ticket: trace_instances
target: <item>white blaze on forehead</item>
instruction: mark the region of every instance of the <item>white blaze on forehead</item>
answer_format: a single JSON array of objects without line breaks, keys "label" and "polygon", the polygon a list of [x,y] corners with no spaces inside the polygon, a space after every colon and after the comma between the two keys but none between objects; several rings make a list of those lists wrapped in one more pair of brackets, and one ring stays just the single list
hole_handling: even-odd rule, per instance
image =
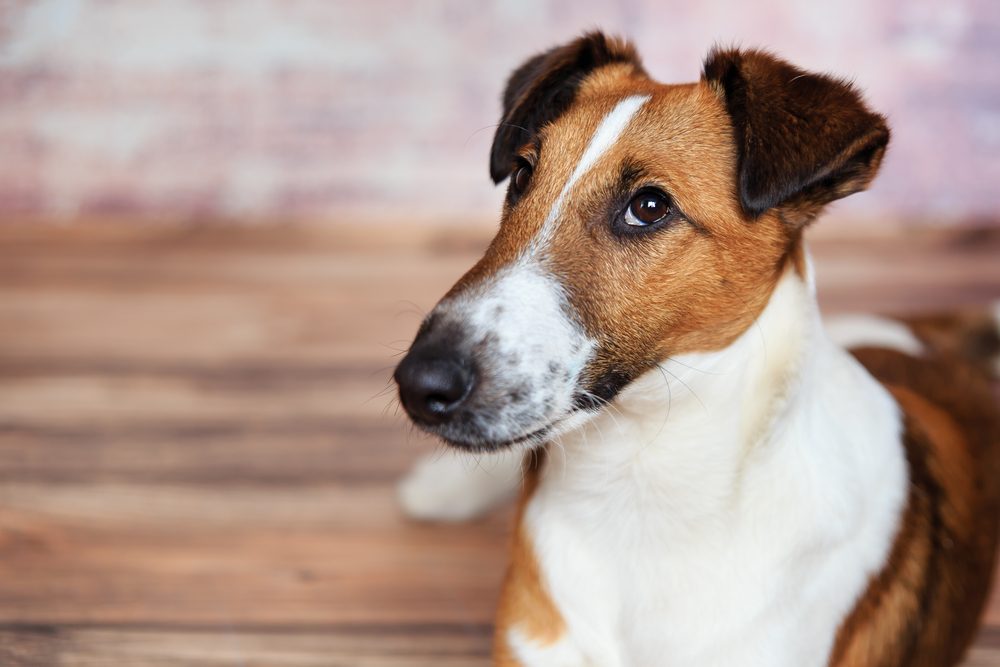
[{"label": "white blaze on forehead", "polygon": [[615,107],[602,121],[596,130],[577,165],[556,199],[538,235],[532,242],[532,247],[540,247],[546,244],[556,221],[559,217],[564,200],[575,184],[597,161],[605,153],[615,144],[639,109],[651,98],[647,95],[631,96],[619,102]]}]

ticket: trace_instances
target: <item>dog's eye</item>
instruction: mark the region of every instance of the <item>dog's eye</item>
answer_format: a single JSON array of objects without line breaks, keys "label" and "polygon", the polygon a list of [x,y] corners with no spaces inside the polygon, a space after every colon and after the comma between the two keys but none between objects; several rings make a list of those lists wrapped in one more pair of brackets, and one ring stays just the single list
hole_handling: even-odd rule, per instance
[{"label": "dog's eye", "polygon": [[654,191],[644,191],[636,195],[630,202],[624,217],[625,224],[634,227],[646,227],[657,223],[665,219],[672,211],[671,200],[662,193]]},{"label": "dog's eye", "polygon": [[533,173],[533,170],[530,164],[523,162],[514,171],[511,181],[512,193],[516,197],[522,195],[527,188]]}]

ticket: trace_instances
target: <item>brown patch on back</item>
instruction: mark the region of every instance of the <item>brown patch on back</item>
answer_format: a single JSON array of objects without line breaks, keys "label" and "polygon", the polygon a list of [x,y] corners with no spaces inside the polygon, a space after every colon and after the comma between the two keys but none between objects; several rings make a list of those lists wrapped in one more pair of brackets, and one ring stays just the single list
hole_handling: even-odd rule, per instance
[{"label": "brown patch on back", "polygon": [[864,349],[854,352],[861,362],[890,389],[905,415],[905,441],[911,481],[909,499],[888,562],[875,576],[839,632],[830,662],[831,667],[944,667],[957,664],[973,636],[990,587],[997,542],[1000,470],[1000,432],[989,384],[971,368],[952,362],[914,358],[892,350]]},{"label": "brown patch on back", "polygon": [[992,313],[982,309],[908,317],[903,320],[918,338],[936,354],[953,356],[976,364],[986,369],[988,373],[993,373],[992,362],[1000,356],[1000,333]]},{"label": "brown patch on back", "polygon": [[514,655],[508,640],[510,630],[515,627],[527,638],[542,646],[556,642],[566,631],[565,622],[547,592],[531,542],[524,525],[524,511],[538,484],[541,466],[544,462],[544,452],[533,458],[526,472],[525,481],[518,509],[510,561],[503,586],[495,623],[493,664],[497,667],[520,667],[520,663]]}]

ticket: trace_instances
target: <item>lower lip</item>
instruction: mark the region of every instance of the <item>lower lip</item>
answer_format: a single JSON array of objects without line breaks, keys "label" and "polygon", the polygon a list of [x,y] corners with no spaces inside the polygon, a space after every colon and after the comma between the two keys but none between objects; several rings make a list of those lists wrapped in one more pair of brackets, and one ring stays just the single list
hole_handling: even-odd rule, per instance
[{"label": "lower lip", "polygon": [[473,444],[447,439],[448,444],[457,448],[470,451],[495,451],[512,447],[533,440],[541,439],[555,427],[560,420],[556,420],[541,428],[529,433],[509,440],[479,444]]}]

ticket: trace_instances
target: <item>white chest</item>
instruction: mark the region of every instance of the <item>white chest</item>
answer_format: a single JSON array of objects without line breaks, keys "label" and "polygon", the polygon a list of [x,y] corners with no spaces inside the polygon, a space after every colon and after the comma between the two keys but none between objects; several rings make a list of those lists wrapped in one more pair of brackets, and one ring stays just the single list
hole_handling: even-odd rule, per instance
[{"label": "white chest", "polygon": [[[746,437],[760,428],[759,416],[750,419],[725,392],[741,392],[739,383],[723,381],[719,394],[687,377],[702,400],[679,414],[676,392],[672,416],[666,420],[643,404],[632,413],[626,396],[617,414],[604,415],[550,449],[550,459],[524,518],[548,591],[567,623],[566,665],[590,664],[599,667],[731,666],[804,667],[825,665],[837,631],[870,579],[887,559],[906,497],[907,475],[898,411],[888,394],[849,356],[832,348],[807,371],[825,380],[797,384],[794,399],[771,407],[765,437],[748,447]],[[536,664],[550,666],[564,663],[543,657]],[[640,379],[635,393],[649,392]]]},{"label": "white chest", "polygon": [[810,529],[809,523],[824,519],[776,494],[770,513],[751,520],[745,517],[721,520],[701,533],[680,534],[663,515],[669,509],[645,501],[602,510],[590,505],[585,523],[562,503],[553,506],[548,496],[540,495],[527,511],[530,532],[549,592],[567,623],[569,642],[596,667],[660,667],[671,665],[804,667],[824,665],[838,626],[889,547],[895,504],[886,501],[869,523],[861,521],[845,534]]}]

